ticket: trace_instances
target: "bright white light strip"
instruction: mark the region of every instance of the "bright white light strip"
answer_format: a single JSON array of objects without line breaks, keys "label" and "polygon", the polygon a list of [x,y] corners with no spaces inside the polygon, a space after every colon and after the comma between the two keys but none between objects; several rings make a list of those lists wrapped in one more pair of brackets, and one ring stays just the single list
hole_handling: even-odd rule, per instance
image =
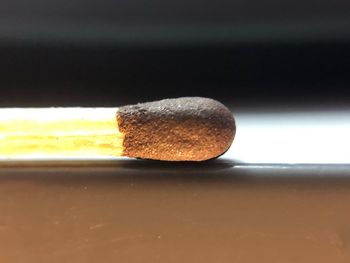
[{"label": "bright white light strip", "polygon": [[247,113],[236,113],[237,134],[233,144],[229,151],[223,156],[238,161],[236,162],[251,163],[313,163],[317,164],[322,163],[332,164],[343,163],[350,163],[350,111],[335,111],[333,112],[319,112],[261,113],[257,112]]},{"label": "bright white light strip", "polygon": [[55,121],[76,119],[85,120],[101,120],[101,117],[106,118],[115,118],[118,108],[112,107],[99,107],[95,108],[77,107],[52,107],[50,108],[0,108],[0,122],[4,121],[15,120],[24,120],[29,119],[35,121],[55,122]]},{"label": "bright white light strip", "polygon": [[[350,110],[346,111],[323,112],[298,112],[264,113],[257,111],[249,113],[239,112],[234,112],[237,126],[237,130],[236,137],[231,148],[223,157],[238,163],[259,164],[293,164],[297,163],[304,164],[318,164],[322,163],[329,164],[350,164]],[[58,112],[54,107],[45,109],[47,115],[39,115],[37,121],[46,121],[51,118],[64,120],[74,118],[83,119],[89,116],[89,119],[99,119],[103,116],[111,116],[107,118],[114,118],[117,108],[90,108],[67,108]],[[19,119],[25,119],[27,115],[33,117],[38,109],[13,109],[1,109],[0,121],[6,121],[9,117]],[[106,156],[64,157],[46,157],[41,156],[35,160],[91,160],[115,160],[120,157]],[[5,161],[18,160],[18,158],[0,158],[0,161]],[[34,160],[30,156],[27,160]],[[10,115],[5,111],[9,111]],[[25,160],[28,158],[21,158]]]}]

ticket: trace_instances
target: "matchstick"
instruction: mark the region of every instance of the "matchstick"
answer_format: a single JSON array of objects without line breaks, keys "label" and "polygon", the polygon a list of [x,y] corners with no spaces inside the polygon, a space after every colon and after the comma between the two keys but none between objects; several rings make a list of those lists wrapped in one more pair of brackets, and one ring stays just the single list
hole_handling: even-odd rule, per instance
[{"label": "matchstick", "polygon": [[235,123],[231,112],[221,103],[212,99],[197,97],[182,97],[113,108],[6,108],[0,109],[0,159],[8,160],[25,158],[25,159],[85,157],[121,156],[170,161],[202,161],[218,157],[230,147],[235,135]]}]

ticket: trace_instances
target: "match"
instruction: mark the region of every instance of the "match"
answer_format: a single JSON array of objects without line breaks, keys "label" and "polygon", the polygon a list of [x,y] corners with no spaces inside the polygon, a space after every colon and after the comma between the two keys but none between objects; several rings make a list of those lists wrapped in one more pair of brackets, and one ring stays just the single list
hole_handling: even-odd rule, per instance
[{"label": "match", "polygon": [[56,107],[48,108],[0,108],[0,160],[67,158],[116,157],[120,156],[167,161],[202,161],[215,158],[226,152],[231,145],[235,135],[236,128],[233,116],[229,109],[219,102],[213,99],[197,97],[184,97],[124,106],[117,108],[86,108],[78,107],[60,108]]}]

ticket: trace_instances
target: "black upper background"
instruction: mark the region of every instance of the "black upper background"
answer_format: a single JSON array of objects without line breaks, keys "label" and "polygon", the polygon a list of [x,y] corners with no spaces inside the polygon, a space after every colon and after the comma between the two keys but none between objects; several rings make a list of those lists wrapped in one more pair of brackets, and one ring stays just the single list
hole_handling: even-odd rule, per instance
[{"label": "black upper background", "polygon": [[240,0],[234,1],[162,0],[73,1],[45,0],[39,1],[7,0],[0,2],[0,106],[117,106],[121,103],[131,103],[168,97],[189,96],[207,96],[226,101],[236,101],[240,103],[288,103],[347,102],[350,98],[350,76],[349,72],[350,52],[350,1],[310,1]]}]

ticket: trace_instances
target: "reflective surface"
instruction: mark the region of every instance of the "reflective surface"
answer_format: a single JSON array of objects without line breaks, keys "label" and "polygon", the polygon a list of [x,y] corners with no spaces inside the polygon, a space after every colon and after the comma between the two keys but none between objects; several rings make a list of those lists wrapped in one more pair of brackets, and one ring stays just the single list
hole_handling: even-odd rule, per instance
[{"label": "reflective surface", "polygon": [[137,160],[122,160],[117,164],[98,167],[3,168],[0,177],[0,260],[4,262],[102,262],[114,262],[118,260],[130,262],[231,262],[235,260],[246,262],[347,262],[350,258],[350,214],[349,210],[350,194],[350,179],[347,166],[274,166],[234,165],[231,160],[222,159],[202,164],[170,164]]}]

